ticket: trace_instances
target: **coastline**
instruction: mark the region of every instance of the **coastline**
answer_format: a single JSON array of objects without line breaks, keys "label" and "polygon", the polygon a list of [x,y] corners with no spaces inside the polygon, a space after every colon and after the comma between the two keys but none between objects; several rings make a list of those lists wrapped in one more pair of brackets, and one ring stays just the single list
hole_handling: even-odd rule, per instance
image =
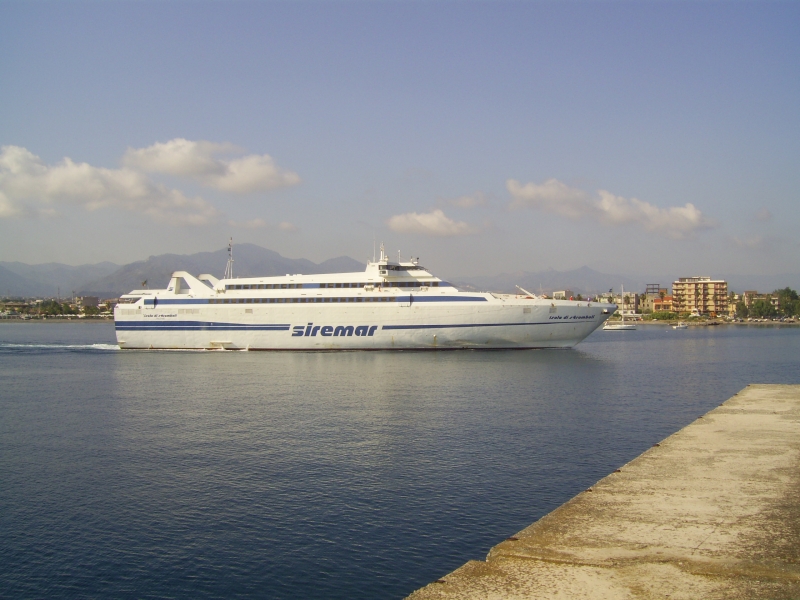
[{"label": "coastline", "polygon": [[[779,327],[800,327],[800,322],[782,322],[778,321],[750,322],[704,321],[698,322],[674,320],[655,321],[651,320],[634,320],[635,326],[671,326],[683,322],[689,327],[734,326]],[[0,317],[0,323],[62,323],[66,322],[89,323],[114,322],[113,317],[75,317],[32,317],[28,319],[17,317]],[[608,321],[615,324],[618,320]]]},{"label": "coastline", "polygon": [[68,322],[73,323],[113,323],[114,321],[113,317],[88,317],[80,318],[76,317],[70,318],[58,318],[56,317],[23,319],[18,317],[13,317],[11,318],[5,317],[0,319],[0,323],[30,324],[33,323],[54,323],[59,324]]},{"label": "coastline", "polygon": [[[672,326],[682,322],[689,327],[731,326],[768,326],[795,327],[800,326],[800,322],[783,322],[777,321],[755,322],[735,322],[717,321],[697,322],[674,320],[667,321],[637,320],[632,322],[637,326]],[[621,322],[618,320],[608,322],[613,323]]]},{"label": "coastline", "polygon": [[751,384],[720,405],[652,447],[518,533],[491,548],[485,560],[474,560],[409,595],[409,600],[456,598],[617,598],[648,597],[713,598],[798,597],[800,585],[797,568],[798,547],[793,542],[797,524],[800,448],[795,444],[800,427],[800,385]]}]

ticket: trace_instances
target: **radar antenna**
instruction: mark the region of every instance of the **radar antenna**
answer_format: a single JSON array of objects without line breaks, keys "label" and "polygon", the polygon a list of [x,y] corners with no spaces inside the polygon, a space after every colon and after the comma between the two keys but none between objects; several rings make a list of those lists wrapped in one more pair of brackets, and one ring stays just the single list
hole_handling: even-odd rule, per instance
[{"label": "radar antenna", "polygon": [[229,240],[228,251],[228,260],[224,276],[224,279],[233,279],[233,265],[234,261],[232,253],[232,236]]}]

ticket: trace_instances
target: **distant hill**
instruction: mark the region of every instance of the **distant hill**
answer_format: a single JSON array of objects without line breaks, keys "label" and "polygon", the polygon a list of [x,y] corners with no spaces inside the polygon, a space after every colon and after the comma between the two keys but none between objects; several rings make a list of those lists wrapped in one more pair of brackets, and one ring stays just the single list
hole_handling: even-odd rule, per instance
[{"label": "distant hill", "polygon": [[530,272],[520,271],[490,276],[456,278],[450,281],[463,289],[502,292],[517,292],[516,286],[518,285],[533,293],[543,292],[548,294],[560,290],[570,290],[585,296],[607,291],[611,288],[618,292],[621,283],[631,292],[643,291],[646,283],[638,278],[616,274],[604,274],[585,266],[571,271],[558,271],[551,269],[540,272]]},{"label": "distant hill", "polygon": [[[613,288],[617,293],[622,283],[627,291],[643,294],[648,283],[657,283],[669,289],[678,276],[652,275],[648,277],[601,273],[585,266],[578,269],[566,271],[558,271],[551,269],[539,272],[529,272],[521,271],[490,276],[462,277],[452,278],[451,282],[464,289],[479,291],[516,292],[516,284],[534,293],[544,292],[549,293],[559,290],[570,290],[585,296],[605,292]],[[746,290],[756,290],[764,293],[788,286],[796,290],[800,289],[800,274],[757,275],[717,274],[711,273],[712,278],[728,281],[729,290],[740,293]],[[707,273],[689,273],[681,276],[707,275]]]},{"label": "distant hill", "polygon": [[785,273],[774,275],[739,275],[735,274],[714,276],[729,282],[729,290],[739,293],[749,290],[754,290],[764,293],[787,287],[800,291],[800,273]]},{"label": "distant hill", "polygon": [[[25,283],[20,289],[25,295],[38,296],[55,296],[60,289],[61,297],[68,297],[72,295],[72,291],[82,290],[87,282],[106,276],[119,269],[120,265],[109,262],[74,266],[57,263],[50,263],[34,265],[18,262],[0,262],[0,266],[22,278]],[[7,285],[3,285],[3,279],[0,278],[0,294],[7,295],[13,294],[19,295],[21,291],[13,292]]]},{"label": "distant hill", "polygon": [[[4,263],[0,263],[0,297],[50,296],[50,286],[42,285],[16,273],[3,266]],[[53,288],[53,295],[55,292],[55,288]]]},{"label": "distant hill", "polygon": [[[139,261],[125,265],[108,275],[86,283],[83,288],[94,295],[117,296],[142,287],[142,282],[147,280],[149,288],[165,288],[173,271],[182,270],[197,275],[208,273],[220,278],[224,275],[228,257],[226,248],[213,252],[204,252],[188,255],[167,254],[151,257],[144,261]],[[253,244],[242,244],[234,246],[234,276],[239,277],[284,275],[288,273],[295,274],[305,274],[328,273],[342,271],[363,271],[366,265],[348,257],[340,257],[328,260],[318,264],[306,259],[293,259],[282,256],[278,253]]]},{"label": "distant hill", "polygon": [[[163,288],[174,271],[184,270],[196,275],[207,273],[222,277],[227,261],[227,248],[212,252],[202,252],[188,255],[164,254],[121,266],[108,262],[76,266],[53,263],[33,265],[17,262],[0,262],[0,296],[55,297],[59,287],[62,298],[71,297],[73,289],[79,295],[94,295],[102,297],[116,297],[138,287],[147,279],[150,288]],[[629,292],[643,292],[647,283],[657,283],[670,288],[675,276],[635,276],[602,273],[585,266],[567,271],[548,270],[539,272],[520,271],[489,276],[469,276],[446,278],[464,290],[516,292],[516,284],[534,293],[570,290],[585,296],[606,292],[611,288],[618,292],[621,282]],[[346,256],[330,259],[318,264],[306,259],[292,259],[253,244],[241,244],[234,247],[234,275],[238,277],[308,274],[364,271],[365,264]],[[753,290],[767,292],[788,286],[800,290],[800,274],[756,275],[711,275],[729,282],[729,289],[738,292]]]},{"label": "distant hill", "polygon": [[[0,296],[46,297],[55,296],[59,287],[63,298],[70,297],[74,289],[78,295],[94,295],[102,297],[115,297],[141,287],[142,282],[146,280],[151,288],[165,288],[173,271],[184,270],[196,275],[207,273],[222,278],[228,257],[226,248],[213,252],[202,252],[188,255],[164,254],[121,266],[107,262],[91,265],[73,266],[54,263],[32,265],[16,262],[0,262]],[[318,264],[306,259],[294,259],[283,257],[279,253],[251,244],[241,244],[234,247],[234,275],[238,277],[326,273],[356,271],[363,271],[366,265],[346,256],[330,259]]]}]

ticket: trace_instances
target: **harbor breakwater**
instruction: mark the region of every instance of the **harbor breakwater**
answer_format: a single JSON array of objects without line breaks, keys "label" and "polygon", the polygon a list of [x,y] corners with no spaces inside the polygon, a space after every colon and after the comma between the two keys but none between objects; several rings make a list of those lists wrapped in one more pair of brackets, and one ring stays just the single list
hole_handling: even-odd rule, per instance
[{"label": "harbor breakwater", "polygon": [[473,561],[408,596],[413,600],[453,598],[727,598],[800,598],[800,385],[751,385],[686,427],[662,441],[527,528],[492,548],[485,561]]}]

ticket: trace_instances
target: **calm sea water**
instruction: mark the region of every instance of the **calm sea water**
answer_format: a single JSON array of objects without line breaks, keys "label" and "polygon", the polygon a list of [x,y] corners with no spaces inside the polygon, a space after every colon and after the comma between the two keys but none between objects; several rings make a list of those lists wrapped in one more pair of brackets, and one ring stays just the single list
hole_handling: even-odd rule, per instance
[{"label": "calm sea water", "polygon": [[490,547],[526,526],[638,454],[723,401],[750,382],[800,383],[800,329],[728,327],[676,330],[652,326],[632,332],[596,332],[572,351],[339,353],[139,352],[115,350],[112,323],[0,323],[0,595],[5,597],[226,598],[399,598],[472,559],[482,559]]}]

